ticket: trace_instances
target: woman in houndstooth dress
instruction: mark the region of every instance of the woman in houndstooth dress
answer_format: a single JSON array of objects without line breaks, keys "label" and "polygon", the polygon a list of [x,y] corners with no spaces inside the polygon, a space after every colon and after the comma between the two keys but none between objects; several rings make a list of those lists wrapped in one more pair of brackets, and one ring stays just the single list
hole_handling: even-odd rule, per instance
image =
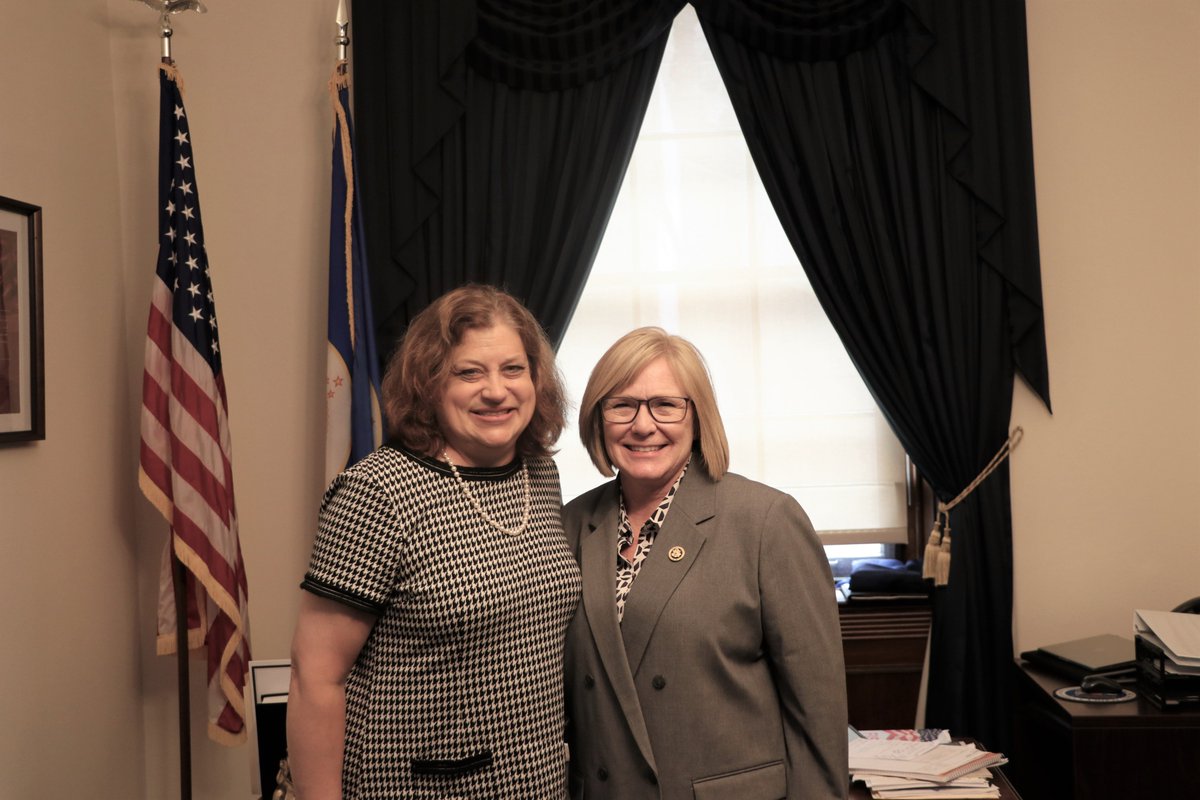
[{"label": "woman in houndstooth dress", "polygon": [[448,293],[415,318],[388,368],[383,387],[391,442],[335,478],[324,498],[293,644],[288,716],[289,756],[298,796],[306,800],[393,800],[397,798],[563,798],[565,790],[562,651],[565,632],[578,601],[581,577],[561,531],[559,476],[548,454],[564,423],[564,398],[550,347],[531,314],[507,294],[488,287],[468,286]]}]

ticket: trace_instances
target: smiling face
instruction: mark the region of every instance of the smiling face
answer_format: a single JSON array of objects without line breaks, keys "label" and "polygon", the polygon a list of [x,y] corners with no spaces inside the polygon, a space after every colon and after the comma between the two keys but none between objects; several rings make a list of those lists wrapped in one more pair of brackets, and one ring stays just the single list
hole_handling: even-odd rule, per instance
[{"label": "smiling face", "polygon": [[[645,404],[641,404],[633,421],[625,423],[603,422],[605,449],[612,464],[619,472],[623,492],[644,497],[664,496],[690,457],[694,438],[695,413],[690,409],[682,422],[662,423],[654,420]],[[655,397],[687,397],[665,358],[660,357],[650,362],[627,384],[611,392],[609,396],[626,397],[643,400]]]},{"label": "smiling face", "polygon": [[499,466],[510,462],[515,456],[517,441],[533,417],[537,400],[527,355],[519,335],[511,326],[501,323],[488,328],[468,329],[450,353],[450,371],[445,381],[437,411],[437,419],[446,443],[446,450],[455,464],[466,466]]}]

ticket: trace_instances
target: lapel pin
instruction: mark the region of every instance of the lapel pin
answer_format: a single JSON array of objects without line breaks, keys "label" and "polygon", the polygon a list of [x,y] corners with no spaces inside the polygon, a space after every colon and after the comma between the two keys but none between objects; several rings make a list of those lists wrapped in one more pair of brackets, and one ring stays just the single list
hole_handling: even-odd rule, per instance
[{"label": "lapel pin", "polygon": [[684,557],[686,552],[684,548],[680,546],[673,546],[668,552],[668,557],[670,561],[675,562],[681,561]]}]

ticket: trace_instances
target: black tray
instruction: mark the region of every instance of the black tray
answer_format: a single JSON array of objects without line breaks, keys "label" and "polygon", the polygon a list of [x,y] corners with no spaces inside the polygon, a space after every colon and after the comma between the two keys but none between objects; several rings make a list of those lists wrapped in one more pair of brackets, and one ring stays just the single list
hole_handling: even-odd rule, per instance
[{"label": "black tray", "polygon": [[1200,705],[1200,675],[1182,675],[1169,673],[1165,667],[1171,660],[1160,647],[1139,635],[1135,635],[1135,652],[1137,668],[1137,684],[1139,693],[1160,708],[1192,708]]}]

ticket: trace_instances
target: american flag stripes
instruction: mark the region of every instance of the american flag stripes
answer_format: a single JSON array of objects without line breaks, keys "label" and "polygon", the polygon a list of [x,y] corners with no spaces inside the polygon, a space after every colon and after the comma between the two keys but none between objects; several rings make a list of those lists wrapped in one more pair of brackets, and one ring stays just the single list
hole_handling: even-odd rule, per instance
[{"label": "american flag stripes", "polygon": [[[186,569],[188,648],[207,648],[210,737],[221,744],[238,744],[246,739],[243,693],[250,656],[247,608],[247,581],[240,548],[233,488],[226,398],[216,317],[204,243],[188,123],[174,68],[163,65],[160,72],[161,110],[159,170],[160,242],[149,316],[144,371],[139,480],[142,491],[170,524],[172,549]],[[176,627],[169,554],[160,581],[157,649],[160,654],[176,652]]]},{"label": "american flag stripes", "polygon": [[371,452],[381,444],[382,428],[379,401],[379,367],[375,347],[361,217],[357,200],[347,82],[343,62],[337,67],[330,85],[335,115],[332,178],[326,405],[326,482]]}]

